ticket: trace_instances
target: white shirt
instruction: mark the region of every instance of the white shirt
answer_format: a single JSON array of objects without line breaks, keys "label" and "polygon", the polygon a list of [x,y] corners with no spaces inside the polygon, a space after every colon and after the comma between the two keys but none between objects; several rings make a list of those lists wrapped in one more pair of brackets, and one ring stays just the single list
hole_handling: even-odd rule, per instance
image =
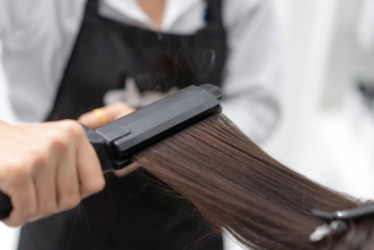
[{"label": "white shirt", "polygon": [[[65,66],[69,57],[82,21],[86,0],[0,0],[0,37],[3,47],[2,59],[6,78],[7,78],[10,100],[16,116],[20,121],[29,122],[35,122],[42,121],[52,109]],[[277,95],[279,80],[280,46],[278,29],[272,6],[271,0],[223,0],[223,21],[227,34],[227,40],[229,51],[224,74],[223,90],[225,97],[223,104],[223,112],[251,138],[257,142],[261,142],[268,134],[276,122],[279,114],[279,105]],[[202,18],[205,5],[204,0],[167,0],[161,28],[163,32],[182,33],[193,33],[204,25]],[[100,9],[101,14],[117,20],[152,29],[154,25],[135,0],[101,0]]]}]

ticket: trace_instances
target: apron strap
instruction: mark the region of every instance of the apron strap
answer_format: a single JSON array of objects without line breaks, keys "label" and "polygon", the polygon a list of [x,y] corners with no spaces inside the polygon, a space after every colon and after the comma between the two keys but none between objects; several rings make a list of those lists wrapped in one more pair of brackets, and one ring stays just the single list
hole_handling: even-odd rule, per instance
[{"label": "apron strap", "polygon": [[93,16],[97,16],[98,15],[99,1],[100,0],[85,0],[87,1],[86,4],[86,14]]},{"label": "apron strap", "polygon": [[205,11],[205,15],[204,18],[207,24],[215,24],[220,26],[223,27],[222,16],[222,0],[205,0],[207,6]]}]

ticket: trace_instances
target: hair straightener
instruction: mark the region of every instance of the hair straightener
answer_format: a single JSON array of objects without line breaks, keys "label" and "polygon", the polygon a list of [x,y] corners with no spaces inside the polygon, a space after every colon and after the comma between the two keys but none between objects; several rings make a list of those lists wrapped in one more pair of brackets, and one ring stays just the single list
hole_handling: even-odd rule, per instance
[{"label": "hair straightener", "polygon": [[[101,164],[103,172],[105,172],[122,169],[131,163],[133,154],[159,140],[177,132],[190,125],[198,121],[203,119],[217,111],[221,111],[220,102],[223,93],[219,87],[209,84],[205,84],[198,86],[192,85],[181,90],[158,101],[94,130],[84,126],[87,137],[95,149]],[[8,217],[12,209],[10,198],[4,194],[0,192],[0,220]]]}]

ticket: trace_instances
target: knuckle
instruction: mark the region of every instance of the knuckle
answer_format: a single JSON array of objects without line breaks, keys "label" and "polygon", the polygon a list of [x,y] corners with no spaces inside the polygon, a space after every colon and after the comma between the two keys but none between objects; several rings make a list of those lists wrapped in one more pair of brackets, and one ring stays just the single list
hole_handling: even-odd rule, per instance
[{"label": "knuckle", "polygon": [[70,134],[74,136],[78,136],[82,135],[84,131],[82,126],[77,123],[76,121],[70,120],[64,120],[63,123],[63,125],[66,131]]},{"label": "knuckle", "polygon": [[10,175],[14,174],[15,175],[19,173],[20,172],[24,172],[27,168],[29,164],[29,161],[25,158],[21,157],[23,158],[17,158],[9,159],[6,165],[10,167],[6,169],[9,174]]},{"label": "knuckle", "polygon": [[63,136],[59,134],[60,135],[56,135],[51,142],[50,149],[57,152],[60,154],[65,154],[67,152],[69,144],[68,139],[63,137]]},{"label": "knuckle", "polygon": [[76,195],[72,196],[70,196],[65,198],[61,201],[60,208],[64,210],[67,209],[71,209],[77,206],[80,202],[80,197]]},{"label": "knuckle", "polygon": [[44,205],[40,208],[39,214],[44,217],[50,216],[50,215],[54,214],[57,210],[57,205],[52,203],[48,203]]},{"label": "knuckle", "polygon": [[93,194],[99,192],[103,190],[105,186],[105,183],[104,178],[97,178],[96,180],[87,182],[82,185],[82,193],[85,195]]},{"label": "knuckle", "polygon": [[71,120],[64,120],[58,122],[58,127],[55,127],[50,131],[48,140],[49,144],[48,146],[49,150],[53,152],[57,152],[60,154],[66,154],[72,143],[78,139],[85,135],[83,128],[80,124],[75,121]]},{"label": "knuckle", "polygon": [[48,142],[51,140],[44,140],[44,141],[45,142],[35,143],[34,145],[29,146],[28,150],[21,158],[18,164],[19,166],[23,165],[23,167],[29,166],[28,167],[32,170],[36,168],[44,168],[47,164],[49,153],[48,153],[50,148],[48,147],[49,145],[45,143],[46,142],[50,143]]},{"label": "knuckle", "polygon": [[32,173],[44,171],[47,166],[48,166],[47,159],[47,154],[45,154],[43,155],[39,150],[37,153],[36,151],[33,158],[28,165],[29,166],[26,171],[26,173],[29,177]]},{"label": "knuckle", "polygon": [[24,207],[23,209],[21,218],[26,221],[27,220],[32,218],[36,216],[37,215],[37,211],[36,207],[32,206],[27,206],[29,207]]},{"label": "knuckle", "polygon": [[80,201],[80,198],[79,191],[75,185],[71,185],[67,187],[66,187],[64,191],[61,195],[60,201],[59,203],[59,207],[63,209],[69,209],[74,207],[78,205]]},{"label": "knuckle", "polygon": [[21,186],[28,182],[32,177],[32,169],[26,165],[22,165],[16,164],[13,168],[9,169],[9,170],[7,174],[9,183],[14,186]]}]

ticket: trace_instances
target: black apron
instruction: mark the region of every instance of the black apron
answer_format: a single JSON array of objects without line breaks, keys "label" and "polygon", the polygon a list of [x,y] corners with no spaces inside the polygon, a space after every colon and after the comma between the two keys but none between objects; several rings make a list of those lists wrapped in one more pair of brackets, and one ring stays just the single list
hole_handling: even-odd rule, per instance
[{"label": "black apron", "polygon": [[[103,106],[103,95],[110,90],[123,88],[126,80],[131,77],[141,93],[152,91],[166,92],[175,87],[182,88],[192,84],[199,85],[205,83],[221,84],[227,48],[221,13],[221,0],[206,0],[207,5],[205,15],[206,26],[191,35],[181,35],[156,32],[125,24],[98,15],[98,0],[88,0],[82,25],[60,86],[53,109],[47,120],[76,119],[79,115],[92,109]],[[98,249],[107,250],[150,249],[154,250],[183,249],[207,249],[218,250],[223,248],[221,236],[213,234],[200,215],[190,203],[181,199],[177,199],[175,194],[165,191],[169,187],[148,173],[140,170],[120,179],[110,173],[105,176],[107,184],[103,191],[84,200],[77,208],[25,225],[21,231],[19,250],[94,250]]]}]

